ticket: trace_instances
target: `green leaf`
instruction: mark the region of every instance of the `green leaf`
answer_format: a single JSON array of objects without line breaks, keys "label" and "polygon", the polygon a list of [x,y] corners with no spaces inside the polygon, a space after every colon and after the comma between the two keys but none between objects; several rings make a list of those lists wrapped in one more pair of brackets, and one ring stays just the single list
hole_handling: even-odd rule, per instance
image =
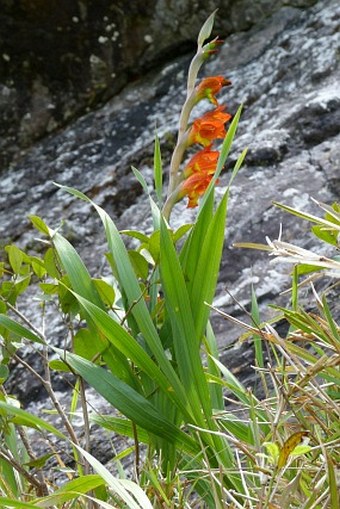
[{"label": "green leaf", "polygon": [[324,270],[322,267],[314,265],[306,264],[298,264],[296,267],[297,272],[298,276],[309,274],[315,272],[319,272]]},{"label": "green leaf", "polygon": [[34,227],[39,231],[49,236],[50,231],[48,227],[44,221],[38,216],[33,215],[29,215],[28,217],[31,221]]},{"label": "green leaf", "polygon": [[[218,358],[218,350],[216,338],[212,327],[209,321],[207,327],[205,342],[206,349],[208,356],[207,362],[208,366],[208,370],[209,374],[215,376],[219,381],[221,378],[221,372],[213,361],[212,357]],[[224,402],[223,397],[222,386],[216,383],[210,383],[209,387],[211,399],[213,410],[224,410]]]},{"label": "green leaf", "polygon": [[136,178],[141,185],[143,189],[146,194],[149,194],[148,186],[142,174],[138,169],[133,166],[131,166],[131,168]]},{"label": "green leaf", "polygon": [[165,295],[166,307],[171,321],[174,345],[180,376],[184,386],[193,412],[197,420],[197,424],[204,426],[206,422],[202,421],[201,404],[207,418],[211,417],[211,409],[209,392],[204,375],[199,352],[199,345],[197,340],[195,327],[184,277],[170,234],[164,221],[161,223],[161,247],[160,270],[162,285]]},{"label": "green leaf", "polygon": [[43,468],[48,460],[56,454],[54,453],[48,453],[34,460],[24,463],[24,467],[25,466],[32,468],[36,468],[40,469]]},{"label": "green leaf", "polygon": [[115,291],[113,287],[104,280],[102,279],[98,279],[94,278],[92,279],[99,294],[102,300],[107,307],[111,308],[113,305],[115,301]]},{"label": "green leaf", "polygon": [[6,497],[1,497],[0,500],[0,507],[4,507],[7,509],[11,508],[26,509],[39,509],[39,506],[29,503],[18,500],[14,500]]},{"label": "green leaf", "polygon": [[57,359],[53,360],[52,359],[49,363],[49,366],[51,370],[59,372],[71,372],[69,366],[62,361]]},{"label": "green leaf", "polygon": [[0,325],[4,327],[7,330],[15,334],[20,337],[23,337],[32,341],[43,344],[45,343],[44,339],[31,331],[22,325],[18,323],[14,320],[3,314],[0,314]]},{"label": "green leaf", "polygon": [[[123,418],[113,417],[109,415],[100,415],[93,413],[90,417],[90,421],[106,429],[114,432],[119,435],[127,436],[131,438],[135,438],[135,431],[133,428],[131,420]],[[149,443],[149,434],[143,429],[137,426],[137,431],[138,441],[144,443]]]},{"label": "green leaf", "polygon": [[[154,226],[155,228],[159,228],[159,217],[160,215],[158,206],[156,204],[152,198],[149,191],[148,186],[142,174],[139,170],[132,166],[132,170],[135,176],[141,185],[144,191],[148,196],[152,215]],[[92,201],[91,204],[95,205]]]},{"label": "green leaf", "polygon": [[322,240],[323,241],[332,245],[337,246],[337,242],[338,232],[335,230],[319,225],[314,225],[311,229],[315,236]]},{"label": "green leaf", "polygon": [[299,445],[295,447],[295,449],[291,452],[291,456],[298,456],[306,454],[312,450],[312,447],[308,445],[306,445],[302,444],[304,445]]},{"label": "green leaf", "polygon": [[329,454],[327,454],[327,470],[328,478],[330,493],[330,507],[333,509],[339,509],[340,507],[339,493],[337,479],[337,471]]},{"label": "green leaf", "polygon": [[204,206],[200,207],[197,218],[187,239],[185,242],[180,254],[180,260],[183,267],[183,271],[185,275],[185,279],[190,283],[195,277],[197,265],[199,257],[200,247],[203,244],[206,232],[213,217],[214,198],[214,194],[211,192],[205,202]]},{"label": "green leaf", "polygon": [[146,235],[138,231],[134,230],[121,230],[120,233],[137,239],[144,243],[148,243],[149,239],[150,238]]},{"label": "green leaf", "polygon": [[226,366],[225,366],[216,358],[212,357],[213,361],[219,369],[225,379],[227,383],[227,387],[232,391],[234,395],[238,397],[238,399],[247,405],[249,404],[249,396],[246,390],[243,386]]},{"label": "green leaf", "polygon": [[[81,453],[93,468],[95,472],[97,472],[107,484],[127,505],[128,509],[153,509],[151,504],[143,490],[136,484],[131,481],[123,479],[117,479],[95,458],[90,454],[79,446],[75,446]],[[105,507],[111,507],[100,500],[96,501],[100,503]],[[129,494],[133,494],[133,497]]]},{"label": "green leaf", "polygon": [[[131,387],[104,369],[76,355],[66,352],[66,360],[75,371],[92,387],[100,394],[114,407],[118,409],[121,413],[146,430],[172,443],[177,442],[190,450],[197,450],[196,444],[179,429],[164,417],[154,405]],[[58,353],[65,358],[65,353],[55,348]]]},{"label": "green leaf", "polygon": [[325,294],[322,297],[322,303],[324,312],[329,326],[336,341],[340,343],[340,336],[336,322],[334,320],[329,307],[327,301]]},{"label": "green leaf", "polygon": [[26,411],[4,402],[0,402],[0,410],[2,410],[1,414],[8,416],[14,416],[22,419],[23,425],[37,429],[43,429],[53,434],[59,438],[66,440],[66,436],[53,426],[38,417],[31,414]]},{"label": "green leaf", "polygon": [[147,247],[146,247],[150,253],[153,259],[156,264],[159,262],[160,246],[160,230],[158,230],[153,232],[149,239],[149,242]]},{"label": "green leaf", "polygon": [[194,224],[185,224],[181,226],[173,233],[173,240],[175,244],[189,231],[192,229],[193,225]]},{"label": "green leaf", "polygon": [[106,343],[102,343],[102,350],[99,349],[96,341],[93,336],[93,332],[86,328],[82,328],[78,330],[74,337],[74,353],[86,359],[91,360],[100,355],[107,347]]},{"label": "green leaf", "polygon": [[[134,364],[148,375],[151,379],[155,381],[168,397],[176,401],[176,395],[171,386],[168,380],[161,371],[157,365],[149,356],[139,343],[127,332],[127,330],[118,323],[108,314],[88,301],[76,294],[75,295],[81,305],[91,317],[101,334],[106,338],[127,358],[131,360]],[[77,348],[79,348],[79,342],[77,341]]]},{"label": "green leaf", "polygon": [[280,452],[279,448],[277,444],[273,442],[264,442],[263,446],[266,448],[268,454],[272,459],[274,464],[277,461],[279,456]]},{"label": "green leaf", "polygon": [[239,156],[236,162],[232,173],[229,181],[228,188],[230,188],[241,167],[246,156],[248,150],[246,147]]},{"label": "green leaf", "polygon": [[247,424],[245,424],[242,420],[238,418],[234,415],[224,413],[222,418],[219,419],[219,424],[227,431],[233,435],[236,439],[249,444],[254,445],[254,439],[251,427]]},{"label": "green leaf", "polygon": [[205,236],[198,253],[194,254],[196,269],[194,277],[188,283],[188,290],[196,333],[196,338],[199,345],[206,327],[210,312],[210,308],[206,304],[211,304],[216,292],[216,288],[223,248],[227,205],[227,197],[225,194],[219,205],[216,212],[206,230]]},{"label": "green leaf", "polygon": [[71,244],[62,236],[58,232],[54,232],[52,239],[59,256],[62,264],[69,278],[72,287],[75,291],[95,304],[99,307],[103,308],[105,307],[99,296],[97,289],[86,268],[83,262],[78,254]]},{"label": "green leaf", "polygon": [[143,255],[142,255],[138,252],[133,250],[129,250],[128,252],[130,260],[134,269],[135,273],[137,277],[145,281],[148,277],[149,271],[149,266],[147,261]]},{"label": "green leaf", "polygon": [[5,249],[8,255],[9,262],[15,274],[19,274],[21,266],[24,260],[24,254],[17,246],[13,245],[9,245],[5,247]]},{"label": "green leaf", "polygon": [[8,377],[9,375],[9,370],[7,366],[3,364],[0,364],[0,387],[3,384]]},{"label": "green leaf", "polygon": [[80,308],[77,301],[70,290],[69,291],[70,281],[68,275],[65,275],[59,280],[58,291],[59,304],[63,313],[70,315],[74,317],[80,313]]},{"label": "green leaf", "polygon": [[39,286],[43,292],[44,294],[49,295],[57,294],[58,292],[58,285],[53,283],[40,283]]},{"label": "green leaf", "polygon": [[46,269],[45,266],[44,261],[40,259],[37,257],[31,256],[30,258],[30,262],[33,270],[36,275],[41,280],[46,273]]},{"label": "green leaf", "polygon": [[104,479],[100,475],[96,474],[88,474],[72,480],[67,483],[60,488],[57,492],[63,492],[65,493],[69,491],[76,491],[82,493],[86,493],[97,488],[97,487],[102,486],[106,484]]},{"label": "green leaf", "polygon": [[[16,472],[12,466],[5,460],[0,458],[0,470],[1,474],[0,481],[0,488],[2,488],[3,490],[4,482],[6,482],[6,487],[3,493],[14,497],[18,501],[22,491],[21,486],[22,477],[18,477]],[[8,424],[2,423],[2,427],[5,432],[9,428]],[[2,499],[0,496],[0,502]]]},{"label": "green leaf", "polygon": [[144,339],[157,360],[161,369],[168,380],[169,385],[173,387],[173,399],[174,399],[184,415],[188,415],[187,396],[181,383],[174,369],[164,351],[163,346],[146,304],[142,296],[140,287],[129,258],[128,253],[122,240],[118,230],[113,222],[106,212],[83,194],[78,191],[68,187],[60,186],[59,187],[93,205],[98,213],[104,225],[110,252],[117,268],[118,276],[122,291],[127,297],[127,309],[131,309],[132,314]]},{"label": "green leaf", "polygon": [[333,221],[329,221],[323,218],[321,218],[312,214],[306,213],[294,208],[274,201],[273,204],[278,207],[285,211],[290,213],[298,217],[319,225],[322,225],[328,227],[332,230],[333,229],[337,229],[335,230],[340,231],[340,224],[338,227]]},{"label": "green leaf", "polygon": [[[62,264],[66,272],[72,286],[76,293],[93,303],[99,308],[104,310],[105,306],[101,298],[94,282],[91,278],[85,266],[78,253],[68,241],[58,233],[54,232],[52,239]],[[128,360],[112,347],[106,350],[103,350],[103,344],[99,335],[98,337],[93,329],[93,338],[98,350],[103,352],[103,358],[110,368],[112,372],[129,380],[133,383],[133,378]],[[87,320],[89,328],[92,328],[91,320]],[[73,312],[73,304],[71,300],[71,304],[69,311]],[[74,295],[71,293],[74,300]]]},{"label": "green leaf", "polygon": [[49,248],[46,252],[44,258],[44,260],[45,268],[48,274],[53,278],[57,279],[61,276],[57,268],[56,263],[56,255],[53,249],[54,248]]},{"label": "green leaf", "polygon": [[37,499],[33,502],[37,503],[40,508],[55,506],[57,504],[61,504],[69,500],[75,499],[84,494],[97,488],[104,485],[105,482],[101,476],[96,474],[91,474],[89,475],[84,475],[78,478],[72,480],[63,485],[62,487],[55,491],[52,495]]},{"label": "green leaf", "polygon": [[21,277],[19,276],[15,282],[14,286],[16,297],[17,297],[23,293],[29,285],[31,280],[31,275],[26,275],[28,276]]}]

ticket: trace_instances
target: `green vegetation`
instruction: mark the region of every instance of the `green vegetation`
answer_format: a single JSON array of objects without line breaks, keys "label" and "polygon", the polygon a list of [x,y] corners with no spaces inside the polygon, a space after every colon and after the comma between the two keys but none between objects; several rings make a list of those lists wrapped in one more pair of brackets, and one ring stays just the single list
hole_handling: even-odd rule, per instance
[{"label": "green vegetation", "polygon": [[[331,313],[327,291],[319,295],[313,283],[316,278],[333,278],[337,286],[340,273],[340,257],[328,258],[280,241],[269,241],[267,246],[243,245],[267,250],[293,264],[290,308],[277,308],[277,317],[270,323],[260,323],[255,291],[252,300],[251,325],[242,323],[246,330],[240,339],[252,338],[255,345],[255,369],[259,384],[263,386],[264,397],[259,399],[220,362],[210,316],[221,260],[230,187],[245,157],[245,151],[239,155],[223,197],[215,206],[214,187],[227,159],[239,121],[241,108],[234,116],[219,151],[211,149],[230,117],[218,104],[215,95],[228,81],[213,76],[194,87],[201,66],[221,41],[209,41],[215,15],[209,16],[198,37],[198,49],[189,70],[187,99],[183,107],[178,138],[170,168],[170,181],[166,197],[163,191],[162,164],[159,140],[155,143],[154,169],[155,195],[151,194],[139,170],[133,170],[148,196],[153,223],[152,233],[129,230],[120,233],[109,215],[80,191],[60,185],[60,190],[88,203],[100,218],[107,243],[106,258],[111,277],[92,277],[78,252],[59,230],[53,230],[38,216],[29,217],[43,240],[44,252],[33,256],[14,245],[6,246],[6,259],[0,266],[0,344],[0,507],[77,509],[94,508],[168,509],[277,508],[318,509],[339,507],[337,469],[340,462],[339,367],[340,329]],[[58,424],[52,425],[49,415],[33,416],[5,389],[13,360],[29,370],[48,394]],[[279,204],[286,211],[314,223],[313,234],[336,250],[340,231],[340,206],[319,204],[326,216],[316,217]],[[112,465],[103,465],[91,453],[91,424],[127,437],[127,447],[113,455]],[[200,204],[195,221],[173,231],[169,217],[176,202],[187,196],[189,208]],[[57,309],[65,328],[63,348],[55,348],[55,338],[46,335],[44,325],[49,307]],[[20,310],[20,300],[28,289],[35,292],[41,314],[32,322]],[[54,374],[65,375],[72,385],[72,399],[67,408],[53,388]],[[111,414],[99,415],[87,403],[86,392],[88,385],[105,399]],[[208,99],[216,109],[190,125],[190,113],[199,100]],[[310,284],[315,297],[312,313],[298,304],[301,284]],[[23,359],[22,348],[29,346],[44,366],[42,375]],[[199,144],[203,148],[181,169],[187,147]],[[290,325],[286,338],[281,337],[273,326],[284,318]],[[37,435],[45,444],[45,453],[37,458],[34,446]],[[134,471],[126,472],[122,466],[123,458],[133,456]],[[128,251],[123,239],[131,236],[138,247]],[[267,348],[271,363],[264,363],[263,344]],[[80,414],[83,424],[80,430],[74,421]],[[61,450],[68,450],[68,462]],[[225,398],[233,404],[226,409]],[[113,464],[117,474],[109,470]]]}]

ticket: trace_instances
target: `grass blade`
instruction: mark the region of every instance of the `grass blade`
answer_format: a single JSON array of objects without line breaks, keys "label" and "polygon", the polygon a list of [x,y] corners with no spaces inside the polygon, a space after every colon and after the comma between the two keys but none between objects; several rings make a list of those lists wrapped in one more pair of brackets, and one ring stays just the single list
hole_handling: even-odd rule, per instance
[{"label": "grass blade", "polygon": [[160,368],[168,379],[170,384],[173,388],[178,406],[184,415],[188,415],[187,397],[184,388],[164,351],[163,346],[142,295],[139,283],[136,277],[127,251],[119,233],[115,225],[107,213],[82,193],[69,187],[59,186],[62,189],[93,205],[102,220],[105,230],[110,251],[115,261],[117,267],[120,285],[128,300],[127,304],[145,340],[158,362]]},{"label": "grass blade", "polygon": [[188,283],[188,290],[196,333],[196,338],[199,343],[205,331],[210,312],[210,308],[206,304],[211,304],[215,294],[221,259],[223,249],[227,202],[226,194],[221,201],[216,212],[207,229],[204,240],[201,245],[199,250],[192,255],[197,259],[195,275]]},{"label": "grass blade", "polygon": [[72,287],[76,292],[103,309],[106,309],[100,298],[99,294],[95,285],[83,262],[74,247],[61,235],[57,232],[55,232],[52,237],[53,244],[60,258],[62,264],[69,277]]},{"label": "grass blade", "polygon": [[[80,447],[75,445],[88,462],[98,474],[117,495],[128,505],[129,509],[153,509],[148,499],[140,487],[130,481],[123,480],[115,478],[100,462],[89,453]],[[137,500],[131,496],[129,492],[136,496]]]},{"label": "grass blade", "polygon": [[42,337],[39,336],[6,315],[0,313],[0,326],[3,326],[7,330],[19,336],[41,344],[46,344]]},{"label": "grass blade", "polygon": [[4,507],[7,509],[13,508],[24,509],[39,509],[39,506],[31,504],[32,503],[23,502],[19,500],[15,500],[5,497],[1,497],[0,500],[0,507]]},{"label": "grass blade", "polygon": [[139,343],[118,323],[107,313],[85,299],[73,292],[72,292],[88,315],[89,315],[97,327],[100,333],[104,335],[116,349],[143,371],[163,390],[167,397],[173,399],[176,403],[176,398],[173,390],[168,380],[153,360],[149,356]]},{"label": "grass blade", "polygon": [[[260,321],[260,317],[258,303],[257,298],[254,287],[252,284],[251,291],[251,315],[253,323],[255,327],[259,327]],[[255,357],[257,366],[263,368],[264,366],[264,359],[262,347],[262,342],[260,334],[254,334],[253,337],[255,353]]]},{"label": "grass blade", "polygon": [[202,421],[201,404],[207,417],[211,418],[211,412],[209,392],[205,379],[199,353],[199,347],[196,336],[196,332],[191,309],[190,302],[182,269],[179,261],[170,235],[164,221],[161,226],[160,274],[168,312],[171,322],[174,345],[180,376],[186,391],[192,410],[195,415],[197,424],[204,426],[204,421]]},{"label": "grass blade", "polygon": [[51,495],[41,498],[34,500],[34,503],[38,504],[38,507],[41,508],[50,507],[57,504],[62,504],[68,501],[68,500],[72,500],[82,495],[103,485],[105,482],[100,475],[92,474],[79,477],[68,482],[58,489]]},{"label": "grass blade", "polygon": [[41,428],[51,433],[60,438],[65,440],[67,437],[52,425],[46,422],[38,417],[31,414],[26,411],[19,408],[13,406],[7,403],[0,401],[0,410],[5,410],[7,415],[13,415],[20,418],[20,425],[31,427],[38,430]]},{"label": "grass blade", "polygon": [[108,401],[112,406],[116,408],[123,414],[144,429],[172,443],[177,442],[190,451],[197,451],[196,444],[178,428],[166,419],[152,403],[137,392],[131,387],[104,369],[74,354],[55,349],[63,359],[66,362],[71,366],[74,371],[84,378],[84,380]]},{"label": "grass blade", "polygon": [[154,178],[155,190],[158,201],[158,204],[161,208],[162,204],[162,197],[163,175],[162,162],[160,144],[159,138],[157,133],[155,137],[154,154]]}]

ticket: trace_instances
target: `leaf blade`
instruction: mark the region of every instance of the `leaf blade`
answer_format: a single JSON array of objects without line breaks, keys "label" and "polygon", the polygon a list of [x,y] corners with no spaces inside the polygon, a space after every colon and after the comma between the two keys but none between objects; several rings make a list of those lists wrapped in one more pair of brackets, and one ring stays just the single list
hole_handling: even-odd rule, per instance
[{"label": "leaf blade", "polygon": [[11,318],[4,314],[0,314],[0,324],[9,331],[20,336],[30,340],[41,344],[45,344],[45,340],[41,337],[31,331]]}]

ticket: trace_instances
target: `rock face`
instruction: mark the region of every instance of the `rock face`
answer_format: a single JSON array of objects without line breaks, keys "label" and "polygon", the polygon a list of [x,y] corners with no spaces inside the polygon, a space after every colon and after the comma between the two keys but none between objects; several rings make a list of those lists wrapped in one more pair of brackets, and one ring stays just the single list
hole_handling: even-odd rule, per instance
[{"label": "rock face", "polygon": [[[235,316],[245,317],[243,307],[249,307],[251,282],[255,285],[262,316],[267,316],[267,302],[287,302],[279,294],[289,287],[290,268],[270,264],[266,254],[234,248],[233,243],[239,241],[265,242],[265,236],[276,238],[283,222],[283,239],[311,248],[314,242],[308,233],[308,224],[280,212],[271,202],[282,202],[309,211],[316,211],[311,197],[330,204],[340,196],[339,152],[340,132],[340,104],[338,59],[340,11],[337,0],[324,0],[317,2],[293,2],[255,2],[245,18],[241,16],[243,2],[223,2],[221,14],[230,8],[232,14],[225,22],[224,33],[229,34],[218,55],[204,67],[205,75],[222,74],[229,77],[234,84],[219,97],[233,114],[242,102],[244,109],[234,148],[227,166],[231,168],[242,148],[249,147],[245,163],[236,180],[231,194],[226,241],[216,305]],[[119,228],[149,228],[148,202],[131,171],[131,165],[137,167],[151,185],[154,131],[156,127],[161,140],[164,164],[168,164],[175,137],[180,108],[184,100],[186,71],[193,52],[171,59],[142,76],[150,62],[159,62],[169,50],[150,20],[153,32],[140,30],[139,37],[155,48],[141,58],[138,52],[126,60],[131,70],[137,60],[140,65],[136,78],[102,106],[71,122],[68,126],[34,144],[2,173],[0,204],[0,237],[2,245],[14,240],[20,246],[36,247],[27,214],[40,214],[51,227],[58,226],[61,220],[65,221],[64,230],[94,275],[101,270],[105,249],[104,234],[94,213],[83,203],[58,190],[53,181],[74,187],[86,193],[113,216]],[[247,344],[239,348],[234,342],[241,330],[215,317],[215,324],[223,360],[247,382],[251,380],[252,351]],[[179,29],[176,45],[187,42],[187,34],[196,36],[202,19],[198,14],[189,29],[190,10],[184,10],[191,2],[161,2],[157,2],[165,34],[174,29],[166,17],[167,8],[173,12],[180,26],[184,23],[185,29]],[[79,98],[93,78],[89,67],[83,70],[87,79],[78,75],[80,86],[76,91],[68,81],[65,89],[53,92],[42,78],[36,82],[36,99],[48,116],[47,102],[62,102],[62,96]],[[195,213],[178,204],[173,217],[173,225],[189,222]],[[9,382],[9,391],[21,392],[18,376],[15,372]],[[226,172],[216,193],[221,195],[228,180]],[[71,114],[76,115],[87,102],[80,99]],[[69,17],[83,15],[70,9],[74,2],[67,2]],[[50,320],[46,334],[55,335],[55,324]],[[199,104],[193,114],[199,114],[209,105]],[[19,89],[14,87],[7,93],[19,97]],[[132,75],[127,72],[116,91]],[[151,2],[144,2],[149,16]],[[40,391],[33,399],[45,397]],[[19,109],[15,118],[21,124]],[[258,16],[259,5],[265,15]],[[27,139],[31,141],[36,136],[30,133]],[[22,1],[21,8],[32,3]],[[218,13],[217,25],[223,21]],[[49,130],[44,126],[39,135]],[[204,18],[208,10],[204,2]],[[99,47],[104,54],[105,43]],[[153,39],[145,39],[149,32]]]},{"label": "rock face", "polygon": [[[1,2],[0,21],[0,112],[2,120],[0,130],[0,170],[6,166],[34,141],[70,123],[78,116],[105,102],[122,89],[125,85],[141,76],[152,67],[192,48],[199,28],[208,14],[216,8],[216,2],[212,0],[183,1],[146,0],[142,2],[127,2],[123,0],[53,0],[46,2],[39,0],[5,0]],[[284,0],[273,2],[262,0],[255,3],[248,0],[225,0],[220,3],[215,32],[224,37],[235,32],[246,30],[285,4]],[[291,0],[289,4],[301,7],[312,5],[316,0]]]}]

